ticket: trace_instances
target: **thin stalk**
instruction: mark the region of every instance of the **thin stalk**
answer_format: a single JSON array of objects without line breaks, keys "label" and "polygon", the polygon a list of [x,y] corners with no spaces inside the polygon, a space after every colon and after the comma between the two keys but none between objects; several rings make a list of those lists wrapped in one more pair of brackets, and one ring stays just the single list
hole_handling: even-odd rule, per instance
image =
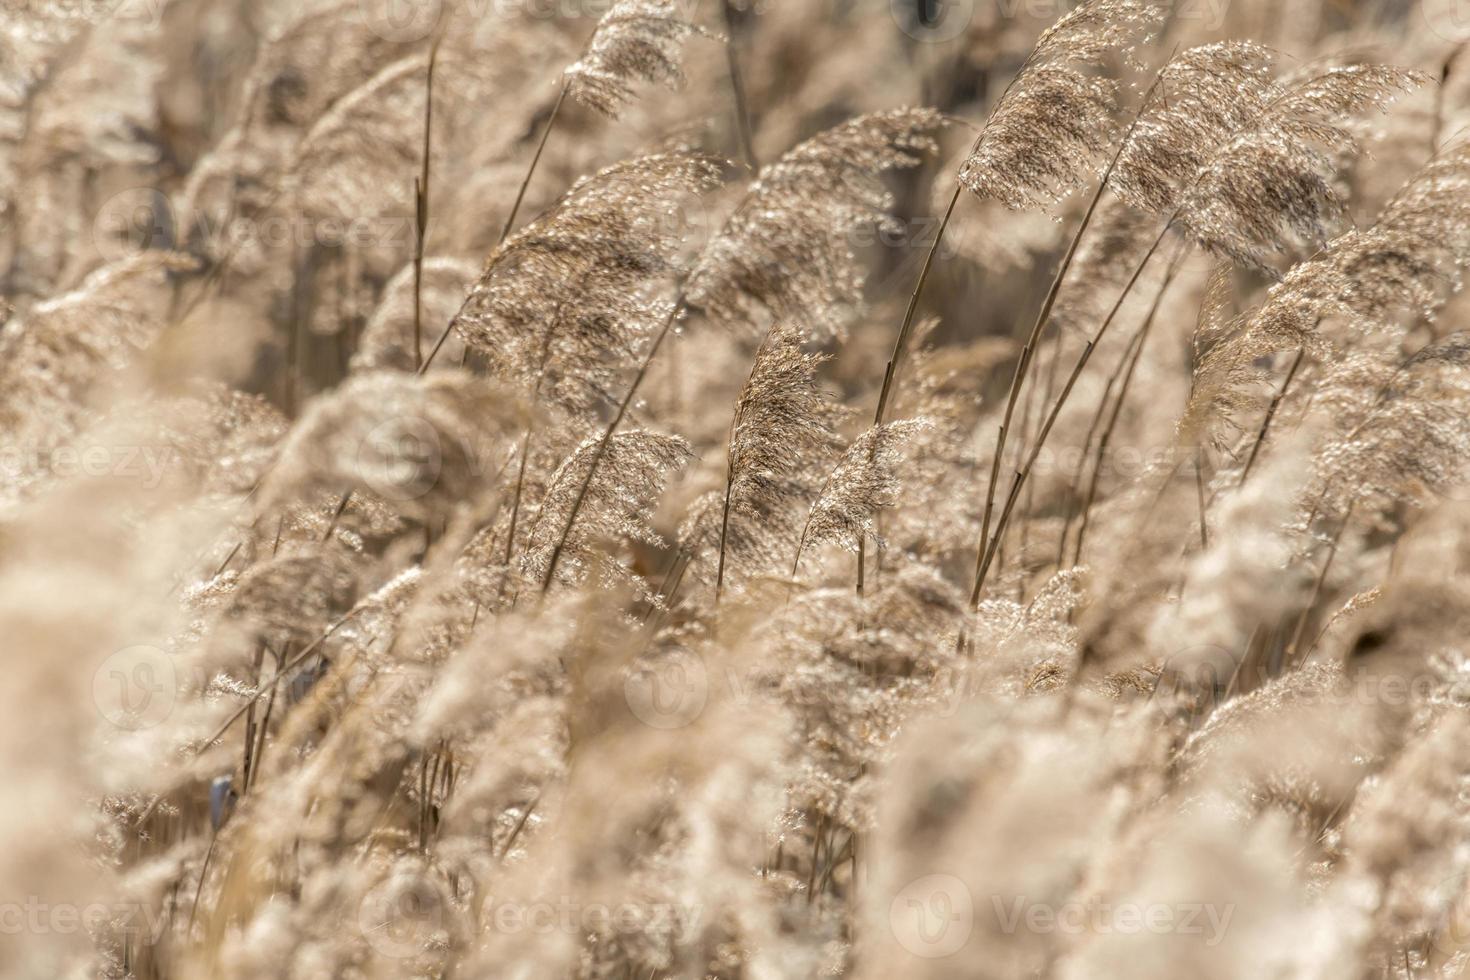
[{"label": "thin stalk", "polygon": [[[796,577],[798,573],[800,560],[802,556],[809,533],[812,521],[815,515],[816,504],[824,498],[836,474],[838,464],[834,464],[833,468],[829,473],[815,497],[799,537],[791,571],[792,587],[794,589]],[[788,590],[788,602],[792,591]],[[861,561],[859,567],[861,573]]]},{"label": "thin stalk", "polygon": [[[880,426],[884,422],[896,375],[911,335],[922,293],[931,271],[934,259],[961,195],[963,188],[956,180],[956,185],[926,256],[905,312],[895,343],[893,351],[887,364],[874,417],[874,427]],[[864,589],[864,577],[866,557],[866,534],[860,536],[857,560],[857,592],[861,595]]]},{"label": "thin stalk", "polygon": [[727,538],[733,486],[733,469],[728,471],[723,503],[717,569],[717,576],[714,602],[718,607],[722,594],[727,555]]},{"label": "thin stalk", "polygon": [[[1025,557],[1029,541],[1025,517],[1032,509],[1034,502],[1034,484],[1028,484],[1026,492],[1026,499],[1022,507],[1021,531],[1016,553],[1021,566],[1016,583],[1016,602],[1022,603],[1025,591]],[[1024,457],[1026,445],[1030,438],[1038,393],[1042,388],[1034,384],[1028,387],[1021,413],[1019,428],[1019,437],[1014,443],[1017,460]],[[1049,402],[1054,391],[1056,370],[1060,360],[1061,336],[1054,336],[1049,349],[1051,354],[1045,391],[1045,400]],[[1003,541],[999,559],[1003,568],[1005,564],[1005,541]]]},{"label": "thin stalk", "polygon": [[1343,535],[1351,518],[1354,504],[1350,503],[1344,516],[1330,542],[1327,555],[1317,576],[1308,602],[1297,618],[1292,638],[1284,652],[1284,663],[1286,667],[1299,666],[1304,657],[1298,658],[1298,650],[1305,633],[1311,613],[1318,603],[1324,590],[1327,577],[1334,562]]},{"label": "thin stalk", "polygon": [[431,153],[434,77],[439,46],[437,39],[430,51],[426,77],[425,112],[420,174],[415,183],[415,201],[416,231],[414,261],[414,351],[416,369],[422,366],[422,285],[424,258],[429,209],[429,185]]},{"label": "thin stalk", "polygon": [[513,556],[514,535],[517,527],[519,511],[522,497],[527,466],[527,462],[534,426],[534,419],[528,423],[521,447],[517,479],[513,495],[513,500],[507,537],[504,561],[508,568]]},{"label": "thin stalk", "polygon": [[982,541],[971,597],[971,609],[977,608],[986,578],[992,565],[1020,494],[1053,427],[1094,350],[1116,318],[1126,298],[1131,292],[1172,226],[1172,219],[1165,226],[1138,265],[1119,296],[1108,316],[1094,336],[1090,338],[1080,354],[1057,400],[1054,404],[1040,431],[1036,442],[1022,467],[1016,471],[1005,503],[987,547]]},{"label": "thin stalk", "polygon": [[[268,730],[278,690],[277,685],[272,685],[266,704],[262,719],[258,727],[258,734],[249,774],[242,788],[242,795],[248,793],[258,780]],[[277,657],[277,671],[281,660]]]},{"label": "thin stalk", "polygon": [[911,296],[886,369],[874,418],[874,426],[881,425],[885,420],[895,378],[912,331],[922,293],[931,271],[934,259],[958,202],[963,188],[958,182],[939,225],[934,240],[928,250]]},{"label": "thin stalk", "polygon": [[441,333],[428,355],[418,369],[417,373],[421,376],[426,372],[437,356],[453,330],[455,319],[452,317]]},{"label": "thin stalk", "polygon": [[1444,92],[1451,76],[1454,72],[1456,62],[1468,45],[1464,41],[1447,55],[1442,65],[1439,83],[1434,89],[1435,96],[1428,150],[1431,160],[1438,155],[1440,140],[1443,132],[1444,120]]},{"label": "thin stalk", "polygon": [[1260,451],[1265,442],[1274,418],[1283,400],[1288,393],[1302,363],[1305,355],[1305,347],[1298,350],[1281,387],[1272,400],[1264,417],[1241,475],[1239,486],[1243,486],[1248,478]]},{"label": "thin stalk", "polygon": [[559,304],[543,335],[536,383],[533,389],[530,401],[533,414],[527,425],[527,430],[523,440],[509,524],[504,561],[509,566],[513,553],[513,547],[522,500],[528,457],[536,422],[534,408],[544,381],[553,337],[564,304]]},{"label": "thin stalk", "polygon": [[733,468],[728,468],[727,473],[727,478],[722,511],[721,527],[717,568],[717,576],[714,602],[718,607],[722,594],[727,554],[727,538],[733,486]]},{"label": "thin stalk", "polygon": [[1162,78],[1164,73],[1158,72],[1101,178],[1085,213],[1059,265],[1019,358],[1007,398],[992,462],[992,467],[982,519],[981,541],[989,540],[991,523],[999,480],[1001,462],[1020,390],[1024,386],[1035,349],[1050,318],[1066,275],[1070,269],[1085,233],[1089,227],[1118,163]]},{"label": "thin stalk", "polygon": [[543,596],[549,589],[558,564],[567,544],[595,475],[613,437],[625,416],[646,376],[653,360],[683,310],[683,297],[680,296],[656,335],[635,376],[595,449],[586,474],[571,507],[566,524],[551,554],[540,591]]},{"label": "thin stalk", "polygon": [[530,183],[541,158],[549,137],[569,90],[568,84],[564,78],[557,98],[542,131],[535,153],[520,187],[500,235],[498,243],[503,243],[510,233]]},{"label": "thin stalk", "polygon": [[[366,610],[366,606],[358,606],[333,623],[325,632],[279,668],[273,675],[265,689],[256,691],[248,700],[246,704],[241,706],[226,719],[208,738],[197,744],[192,751],[196,755],[215,742],[257,701],[275,688],[283,676],[295,670],[299,665],[316,651],[319,646],[345,624]],[[151,811],[157,799],[144,815]]]},{"label": "thin stalk", "polygon": [[[252,770],[252,758],[255,741],[256,722],[255,703],[252,701],[246,715],[245,734],[243,739],[242,786],[248,791]],[[262,676],[264,645],[258,644],[255,651],[253,667],[254,681],[258,686]]]},{"label": "thin stalk", "polygon": [[[1074,545],[1072,565],[1080,564],[1083,545],[1098,487],[1103,464],[1145,345],[1166,294],[1181,267],[1185,253],[1182,249],[1172,262],[1146,318],[1130,342],[1106,387],[1084,441],[1073,483],[1078,483],[1097,427],[1106,414],[1107,421],[1102,428],[1082,509],[1077,540]],[[1119,370],[1123,371],[1117,397],[1110,412],[1106,412],[1106,404],[1113,385],[1119,380]],[[1058,562],[1060,566],[1072,515],[1069,514],[1061,539]]]},{"label": "thin stalk", "polygon": [[341,495],[327,526],[322,535],[320,541],[325,542],[331,537],[354,494],[354,491],[347,491]]},{"label": "thin stalk", "polygon": [[673,554],[666,569],[654,599],[650,600],[641,622],[646,627],[660,610],[661,606],[672,599],[680,584],[690,559],[690,551],[682,548]]},{"label": "thin stalk", "polygon": [[737,127],[743,155],[752,171],[759,171],[759,164],[754,150],[747,99],[735,47],[736,26],[730,0],[723,0],[721,5],[726,29],[726,41],[725,46],[733,96]]}]

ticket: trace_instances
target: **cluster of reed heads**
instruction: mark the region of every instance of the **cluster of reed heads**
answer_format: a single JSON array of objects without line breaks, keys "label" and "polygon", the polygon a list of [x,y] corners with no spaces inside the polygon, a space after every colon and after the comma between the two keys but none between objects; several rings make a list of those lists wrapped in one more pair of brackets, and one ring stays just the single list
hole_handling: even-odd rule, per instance
[{"label": "cluster of reed heads", "polygon": [[384,4],[354,0],[182,0],[120,5],[36,0],[0,12],[0,636],[5,637],[0,977],[456,978],[1101,977],[1445,978],[1470,976],[1470,341],[1457,327],[1470,240],[1470,60],[1442,3],[1089,0],[1073,5],[946,4],[917,18],[900,2],[624,0],[595,4]]}]

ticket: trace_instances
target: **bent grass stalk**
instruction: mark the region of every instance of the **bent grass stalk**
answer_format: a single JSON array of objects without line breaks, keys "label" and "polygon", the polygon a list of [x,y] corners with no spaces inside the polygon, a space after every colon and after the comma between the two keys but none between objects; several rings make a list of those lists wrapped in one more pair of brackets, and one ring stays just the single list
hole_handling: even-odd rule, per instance
[{"label": "bent grass stalk", "polygon": [[414,274],[413,327],[414,333],[414,361],[416,369],[423,364],[422,345],[422,282],[429,212],[434,80],[440,41],[436,39],[431,49],[427,66],[421,171],[415,182],[414,194],[416,227],[415,246],[413,262]]},{"label": "bent grass stalk", "polygon": [[1306,350],[1304,346],[1296,354],[1280,388],[1273,396],[1255,437],[1248,457],[1241,474],[1239,485],[1243,486],[1247,480],[1270,431],[1271,426],[1280,406],[1290,390],[1305,357]]},{"label": "bent grass stalk", "polygon": [[1089,227],[1119,161],[1130,141],[1163,77],[1161,70],[1145,94],[1141,104],[1098,183],[1097,187],[1060,263],[1023,348],[1008,392],[993,458],[982,521],[981,541],[989,540],[991,524],[1002,459],[1020,391],[1026,380],[1036,347],[1050,318],[1066,276],[1072,264],[1083,237]]},{"label": "bent grass stalk", "polygon": [[550,136],[569,91],[569,81],[563,77],[559,93],[545,122],[535,151],[526,173],[519,187],[510,211],[502,228],[497,244],[503,243],[511,232],[529,186],[545,149]]},{"label": "bent grass stalk", "polygon": [[684,311],[684,300],[680,294],[654,338],[612,419],[607,426],[589,462],[588,470],[573,501],[564,527],[552,551],[540,589],[540,594],[545,595],[554,580],[554,575],[601,461],[644,380],[655,356],[673,327]]},{"label": "bent grass stalk", "polygon": [[[1181,251],[1172,263],[1146,318],[1135,335],[1131,352],[1125,351],[1126,367],[1123,372],[1119,391],[1100,436],[1082,509],[1077,538],[1073,550],[1072,565],[1080,564],[1084,542],[1097,492],[1102,467],[1145,344],[1167,293],[1181,266],[1185,250]],[[1108,393],[1118,375],[1116,369],[1103,395],[1084,442],[1075,484],[1083,466],[1098,422],[1103,416]],[[1065,526],[1060,543],[1065,548],[1067,530]],[[1069,528],[1071,519],[1070,513],[1066,524]]]},{"label": "bent grass stalk", "polygon": [[[993,534],[986,545],[983,541],[978,557],[970,601],[971,609],[977,609],[986,579],[1015,508],[1016,502],[1055,423],[1097,345],[1101,341],[1116,318],[1123,304],[1172,227],[1172,217],[1137,266],[1102,325],[1084,347],[1040,431],[1036,442],[1025,461],[1015,474]],[[997,452],[996,470],[999,457]]]}]

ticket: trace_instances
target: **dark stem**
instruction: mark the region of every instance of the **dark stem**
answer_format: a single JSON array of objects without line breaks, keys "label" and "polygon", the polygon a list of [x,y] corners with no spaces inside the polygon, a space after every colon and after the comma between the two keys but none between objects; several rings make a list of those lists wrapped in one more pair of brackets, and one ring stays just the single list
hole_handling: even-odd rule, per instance
[{"label": "dark stem", "polygon": [[1288,393],[1302,363],[1305,355],[1305,347],[1298,350],[1281,387],[1272,400],[1264,417],[1245,465],[1238,486],[1243,486],[1248,478],[1260,451],[1265,442],[1274,418],[1283,400]]},{"label": "dark stem", "polygon": [[1084,236],[1108,187],[1111,177],[1163,76],[1161,71],[1156,76],[1106,169],[1059,265],[1019,358],[1010,388],[995,449],[982,519],[981,542],[989,540],[991,523],[999,480],[1001,464],[1017,401],[1027,376],[1036,347],[1049,320],[1064,281]]},{"label": "dark stem", "polygon": [[726,30],[726,51],[738,131],[743,155],[752,171],[759,171],[759,164],[754,151],[748,104],[735,46],[736,28],[733,9],[729,0],[722,0],[722,9]]},{"label": "dark stem", "polygon": [[683,310],[683,299],[680,295],[654,339],[635,376],[593,453],[588,469],[569,512],[566,524],[552,552],[540,590],[543,595],[549,590],[558,564],[565,549],[599,465],[648,372],[650,365]]},{"label": "dark stem", "polygon": [[[926,256],[912,293],[886,369],[874,418],[874,427],[880,426],[884,422],[896,377],[911,334],[921,296],[931,270],[934,259],[961,195],[963,188],[956,180],[956,185]],[[863,594],[866,556],[866,534],[860,536],[857,559],[857,593]]]},{"label": "dark stem", "polygon": [[500,235],[498,243],[503,243],[510,233],[528,188],[547,143],[548,139],[563,103],[568,93],[568,84],[564,79],[558,96],[543,129],[535,152]]},{"label": "dark stem", "polygon": [[[1146,342],[1170,286],[1176,277],[1185,253],[1181,251],[1172,264],[1148,314],[1119,363],[1122,374],[1117,396],[1110,413],[1104,410],[1113,385],[1120,378],[1117,369],[1110,378],[1084,441],[1073,483],[1077,485],[1098,426],[1106,414],[1093,463],[1093,467],[1082,509],[1077,540],[1074,547],[1072,565],[1080,564],[1084,540],[1107,452]],[[1069,514],[1061,539],[1058,562],[1060,568],[1072,515]]]},{"label": "dark stem", "polygon": [[423,268],[429,209],[429,185],[431,153],[434,77],[439,44],[437,39],[430,51],[426,79],[425,114],[420,174],[415,183],[416,236],[414,258],[414,353],[416,370],[423,366],[422,345],[422,290]]},{"label": "dark stem", "polygon": [[716,586],[715,591],[715,605],[718,607],[722,594],[727,553],[727,537],[733,485],[733,467],[729,467],[728,471],[722,511],[721,527],[718,557]]},{"label": "dark stem", "polygon": [[1126,298],[1131,292],[1172,226],[1172,220],[1167,223],[1136,268],[1122,291],[1105,321],[1083,349],[1038,435],[1037,440],[1021,468],[1016,471],[1005,503],[988,546],[982,541],[971,597],[971,609],[977,608],[985,581],[1015,507],[1016,502],[1055,423],[1093,352],[1114,321]]},{"label": "dark stem", "polygon": [[1311,652],[1310,648],[1298,659],[1298,649],[1304,636],[1312,611],[1320,600],[1328,575],[1336,557],[1341,539],[1351,518],[1355,501],[1349,505],[1329,544],[1328,553],[1316,578],[1309,601],[1298,616],[1291,640],[1284,652],[1284,663],[1286,667],[1299,666]]}]

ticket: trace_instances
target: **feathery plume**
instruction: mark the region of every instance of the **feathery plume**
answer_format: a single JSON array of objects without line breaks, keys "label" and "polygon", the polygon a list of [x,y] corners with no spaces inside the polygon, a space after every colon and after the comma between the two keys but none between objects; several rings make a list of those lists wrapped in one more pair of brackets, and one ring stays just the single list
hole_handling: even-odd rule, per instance
[{"label": "feathery plume", "polygon": [[1153,29],[1162,17],[1162,7],[1152,0],[1087,0],[1058,20],[1041,37],[1000,100],[961,167],[958,177],[961,184],[979,197],[995,199],[1015,211],[1049,206],[1083,182],[1080,170],[1103,153],[1114,135],[1115,83],[1097,74],[1104,58],[1118,50],[1126,50]]},{"label": "feathery plume", "polygon": [[13,317],[0,328],[0,372],[5,380],[0,401],[0,418],[8,435],[18,445],[26,438],[45,445],[72,432],[89,400],[109,374],[127,366],[162,333],[173,275],[198,267],[192,257],[172,252],[148,251],[104,266],[89,275],[76,289],[37,304],[25,313]]},{"label": "feathery plume", "polygon": [[739,206],[705,250],[685,289],[688,302],[725,323],[760,325],[766,318],[789,319],[835,335],[860,304],[864,280],[852,243],[853,232],[869,225],[887,226],[894,200],[879,178],[885,171],[913,167],[937,147],[932,135],[943,120],[933,109],[907,108],[863,115],[813,137],[762,169]]},{"label": "feathery plume", "polygon": [[[1281,351],[1298,349],[1319,357],[1332,345],[1318,327],[1328,319],[1342,319],[1352,334],[1383,333],[1392,314],[1407,311],[1429,316],[1444,295],[1458,288],[1463,266],[1470,260],[1470,208],[1465,199],[1470,180],[1470,144],[1462,144],[1433,160],[1387,203],[1374,224],[1366,229],[1349,231],[1332,240],[1318,256],[1296,265],[1269,292],[1263,305],[1223,331],[1229,336],[1198,360],[1189,408],[1180,424],[1180,432],[1199,434],[1207,424],[1226,424],[1256,403],[1253,384],[1261,379],[1259,360]],[[1336,383],[1328,381],[1325,386],[1329,394]]]},{"label": "feathery plume", "polygon": [[857,551],[865,537],[872,537],[881,544],[875,533],[878,513],[897,504],[904,486],[898,470],[905,457],[904,447],[918,433],[932,424],[922,418],[888,422],[867,430],[854,441],[833,469],[812,507],[799,539],[792,574],[796,574],[802,553],[806,548],[834,542],[848,550]]},{"label": "feathery plume", "polygon": [[[574,584],[600,568],[602,579],[626,573],[619,564],[601,559],[595,546],[602,537],[658,544],[661,539],[646,521],[646,507],[658,497],[669,475],[687,462],[692,453],[682,439],[641,429],[614,434],[599,454],[601,439],[589,438],[566,459],[550,479],[548,489],[533,518],[521,570],[529,577],[542,578],[550,572],[551,557],[560,548],[560,560],[555,570],[560,582]],[[571,521],[572,508],[580,502],[580,520]]]},{"label": "feathery plume", "polygon": [[686,81],[680,62],[682,45],[692,36],[718,37],[711,32],[682,18],[678,0],[617,0],[599,22],[581,58],[566,70],[565,76],[571,94],[584,104],[615,120],[625,105],[633,98],[632,84],[638,80],[677,89]]},{"label": "feathery plume", "polygon": [[678,271],[680,209],[683,201],[716,185],[718,172],[710,158],[677,152],[642,157],[614,165],[578,182],[547,212],[499,246],[487,260],[485,269],[447,329],[488,358],[492,372],[529,390],[577,418],[612,397],[609,386],[644,343],[647,333],[669,314],[666,306],[651,295],[652,287]]},{"label": "feathery plume", "polygon": [[1266,110],[1271,82],[1272,53],[1254,42],[1230,41],[1188,48],[1171,59],[1159,73],[1159,97],[1143,113],[1120,154],[1111,185],[1124,200],[1145,213],[1167,216],[1214,153]]},{"label": "feathery plume", "polygon": [[1273,258],[1322,244],[1345,207],[1333,185],[1339,155],[1352,151],[1357,145],[1345,122],[1367,110],[1381,109],[1423,80],[1419,73],[1372,64],[1337,67],[1278,85],[1259,118],[1209,156],[1177,203],[1177,218],[1201,247],[1248,267],[1269,271]]},{"label": "feathery plume", "polygon": [[311,403],[283,446],[281,460],[271,472],[262,494],[265,503],[318,496],[333,499],[347,493],[381,501],[411,519],[441,518],[477,499],[487,477],[495,470],[505,442],[520,422],[517,404],[479,379],[446,370],[421,377],[393,372],[376,372],[354,377],[337,390]]},{"label": "feathery plume", "polygon": [[[415,370],[414,354],[415,269],[410,263],[392,277],[384,287],[377,306],[363,328],[352,363],[354,371],[389,369],[408,372]],[[479,278],[481,268],[473,262],[450,257],[433,257],[425,260],[418,296],[424,323],[450,322],[461,307],[469,287]],[[463,345],[450,340],[453,349],[441,354],[443,364],[459,363]]]},{"label": "feathery plume", "polygon": [[[838,444],[834,427],[843,414],[818,387],[814,373],[825,358],[802,351],[803,332],[793,324],[775,324],[757,351],[750,375],[738,399],[727,450],[727,480],[722,513],[716,591],[723,587],[727,553],[745,564],[774,558],[776,543],[784,539],[783,526],[789,523],[794,506],[811,490],[815,471]],[[726,546],[731,518],[759,529],[744,538],[750,544],[757,537],[770,540],[771,546],[749,556]]]}]

